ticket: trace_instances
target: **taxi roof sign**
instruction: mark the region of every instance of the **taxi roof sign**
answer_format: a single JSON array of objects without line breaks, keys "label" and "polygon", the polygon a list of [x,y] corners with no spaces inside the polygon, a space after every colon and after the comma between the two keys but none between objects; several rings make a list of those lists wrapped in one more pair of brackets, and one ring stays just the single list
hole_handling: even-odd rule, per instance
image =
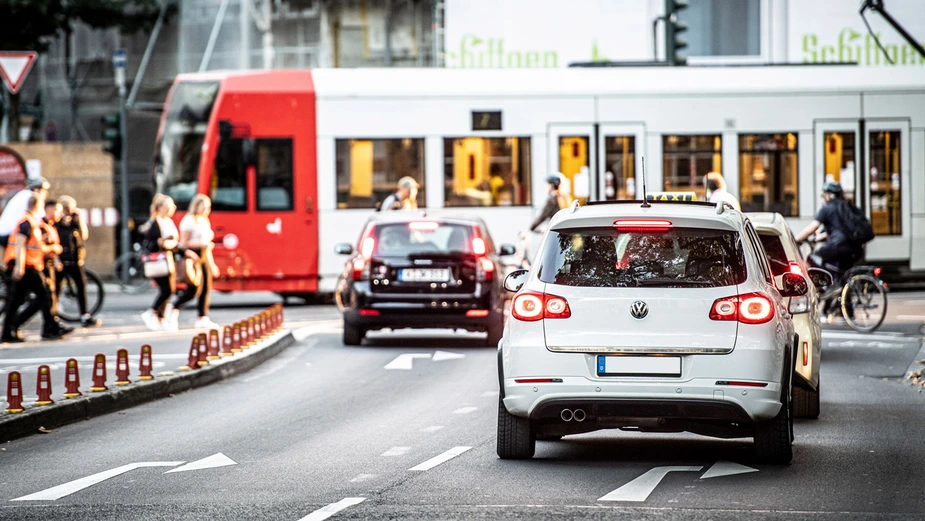
[{"label": "taxi roof sign", "polygon": [[649,201],[697,201],[696,193],[691,191],[692,192],[656,192],[648,194],[646,198]]}]

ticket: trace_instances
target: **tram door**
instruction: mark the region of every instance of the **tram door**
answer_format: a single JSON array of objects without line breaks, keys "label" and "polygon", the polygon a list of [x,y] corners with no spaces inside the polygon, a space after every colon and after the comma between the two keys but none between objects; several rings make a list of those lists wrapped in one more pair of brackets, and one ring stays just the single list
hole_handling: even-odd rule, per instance
[{"label": "tram door", "polygon": [[[599,124],[598,129],[598,167],[597,200],[630,200],[642,198],[642,163],[646,149],[644,125],[639,124]],[[647,176],[649,183],[647,187],[650,192],[660,191],[659,187],[651,184],[652,177],[651,173]]]},{"label": "tram door", "polygon": [[560,193],[568,196],[572,200],[577,200],[583,203],[597,198],[595,177],[597,157],[595,153],[595,126],[591,124],[579,125],[550,125],[547,149],[549,170],[543,178],[550,174],[561,173],[564,181],[560,185]]},{"label": "tram door", "polygon": [[831,181],[839,182],[844,189],[845,197],[863,210],[873,226],[876,237],[866,248],[866,260],[905,260],[910,258],[911,247],[910,218],[910,128],[908,120],[817,121],[815,127],[815,209],[823,205],[822,190],[825,183]]},{"label": "tram door", "polygon": [[553,125],[550,129],[550,140],[548,144],[548,163],[551,167],[551,173],[560,172],[566,181],[560,187],[560,191],[583,203],[596,200],[623,200],[641,197],[641,184],[638,180],[645,143],[644,125],[637,124],[603,123],[582,125]]}]

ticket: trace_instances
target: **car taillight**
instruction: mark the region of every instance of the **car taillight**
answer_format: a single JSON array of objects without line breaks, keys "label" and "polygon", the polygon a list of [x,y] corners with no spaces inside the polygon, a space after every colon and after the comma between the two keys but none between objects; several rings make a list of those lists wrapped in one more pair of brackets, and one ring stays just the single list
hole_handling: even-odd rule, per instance
[{"label": "car taillight", "polygon": [[617,230],[622,231],[656,232],[661,231],[667,231],[671,229],[672,223],[667,220],[657,220],[631,219],[629,220],[623,219],[614,221],[614,226]]},{"label": "car taillight", "polygon": [[873,270],[873,272],[874,276],[879,277],[882,272],[882,268],[880,267],[875,267]]},{"label": "car taillight", "polygon": [[744,295],[734,296],[718,299],[714,302],[710,312],[710,319],[720,321],[736,321],[747,324],[759,324],[768,322],[774,315],[772,302],[766,297],[758,293],[750,293]]},{"label": "car taillight", "polygon": [[489,281],[493,279],[494,268],[494,264],[490,258],[482,256],[477,259],[478,263],[478,280],[483,281]]},{"label": "car taillight", "polygon": [[369,262],[375,250],[376,243],[373,234],[376,225],[370,225],[366,230],[360,242],[360,255],[353,259],[353,280],[357,281],[364,280],[368,280],[370,271],[369,266]]},{"label": "car taillight", "polygon": [[795,274],[803,276],[805,276],[805,275],[801,266],[795,262],[791,262],[789,265],[789,272]]},{"label": "car taillight", "polygon": [[353,261],[353,280],[358,281],[364,280],[368,280],[369,276],[369,263],[366,258],[360,257],[356,257]]},{"label": "car taillight", "polygon": [[362,242],[361,247],[361,253],[362,257],[366,259],[370,259],[375,249],[375,238],[371,237],[365,237]]},{"label": "car taillight", "polygon": [[484,240],[480,237],[476,237],[472,239],[472,250],[475,255],[485,255],[487,251],[486,245]]},{"label": "car taillight", "polygon": [[523,292],[516,295],[512,304],[512,316],[518,320],[527,321],[536,321],[542,319],[562,319],[570,317],[570,309],[567,302],[564,298],[552,295],[534,292]]}]

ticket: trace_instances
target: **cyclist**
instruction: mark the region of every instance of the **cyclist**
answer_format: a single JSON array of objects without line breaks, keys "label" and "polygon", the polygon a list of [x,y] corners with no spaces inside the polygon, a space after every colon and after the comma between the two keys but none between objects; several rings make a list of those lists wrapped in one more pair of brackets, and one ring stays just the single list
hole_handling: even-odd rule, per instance
[{"label": "cyclist", "polygon": [[529,230],[534,231],[544,222],[551,218],[562,208],[568,203],[559,191],[561,180],[558,175],[551,175],[546,178],[548,186],[548,197],[541,212],[531,224]]},{"label": "cyclist", "polygon": [[817,232],[820,226],[824,226],[826,235],[826,243],[816,250],[815,254],[821,261],[821,266],[827,269],[830,265],[836,269],[831,273],[837,281],[839,274],[851,268],[859,260],[863,257],[863,250],[862,246],[850,241],[846,232],[847,226],[844,217],[846,209],[841,206],[852,204],[844,199],[844,193],[840,184],[836,182],[828,182],[824,185],[822,197],[825,201],[824,205],[818,212],[815,218],[796,238],[797,242],[803,242],[811,235]]}]

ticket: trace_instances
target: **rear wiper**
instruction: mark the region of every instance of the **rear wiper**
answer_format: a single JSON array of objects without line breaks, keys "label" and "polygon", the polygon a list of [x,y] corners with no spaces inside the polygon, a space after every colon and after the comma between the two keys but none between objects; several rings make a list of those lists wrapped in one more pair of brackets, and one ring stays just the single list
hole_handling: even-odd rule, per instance
[{"label": "rear wiper", "polygon": [[659,278],[649,278],[651,279],[636,280],[637,286],[673,285],[676,286],[691,286],[708,287],[713,285],[712,283],[705,281],[696,281],[681,279]]}]

